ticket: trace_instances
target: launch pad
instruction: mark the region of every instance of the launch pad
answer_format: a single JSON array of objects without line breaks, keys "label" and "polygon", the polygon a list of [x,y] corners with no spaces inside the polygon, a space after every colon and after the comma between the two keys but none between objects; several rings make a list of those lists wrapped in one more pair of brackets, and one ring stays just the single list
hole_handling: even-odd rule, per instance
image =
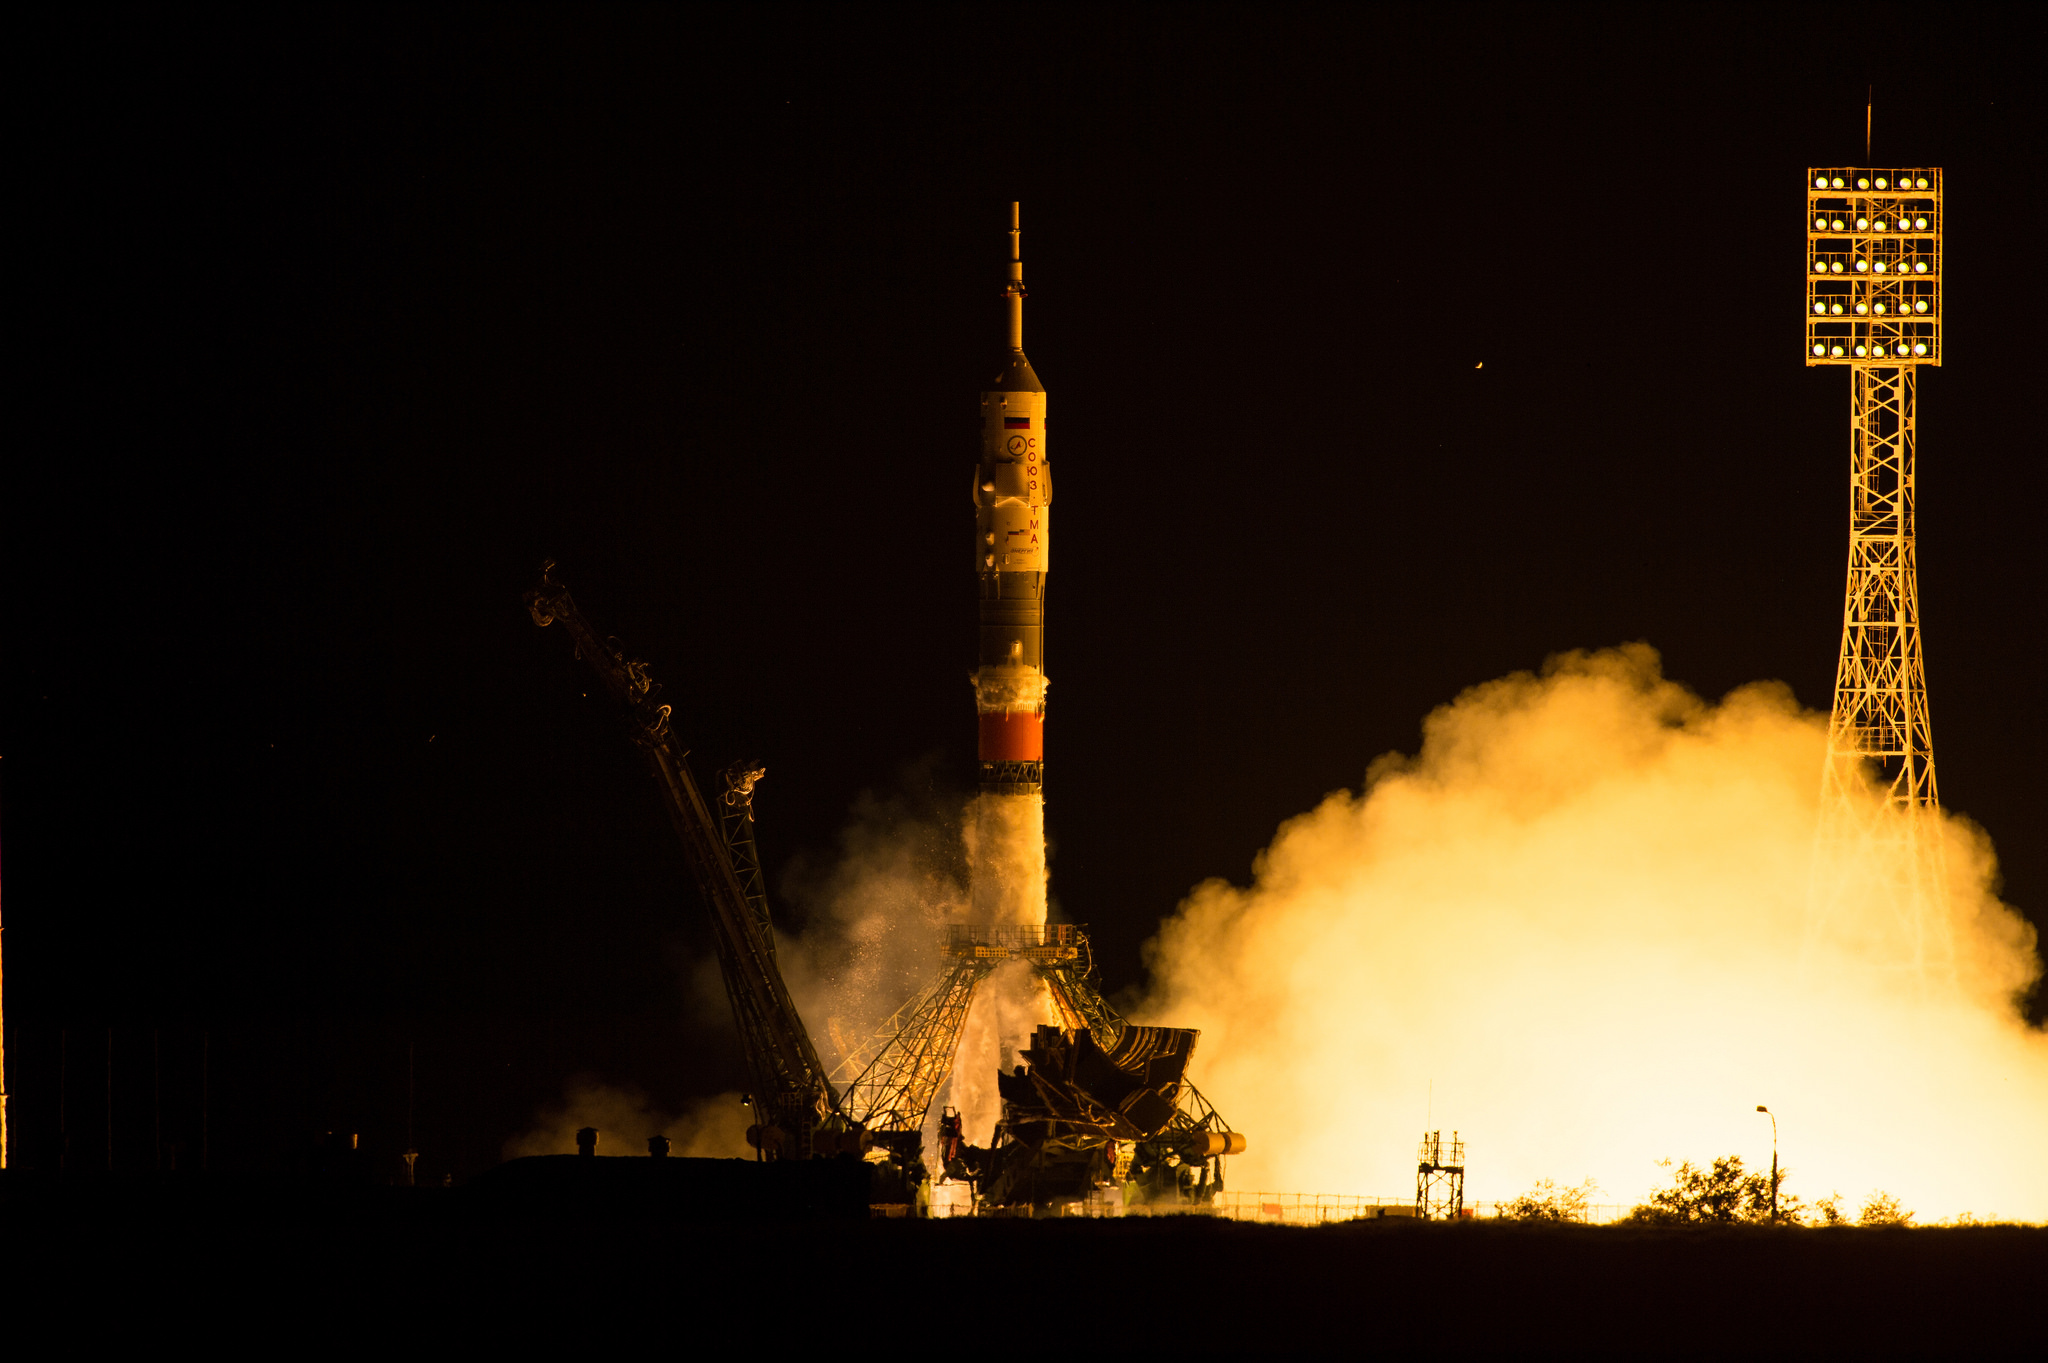
[{"label": "launch pad", "polygon": [[560,622],[626,715],[633,740],[645,753],[713,923],[721,971],[753,1083],[748,1140],[763,1161],[859,1155],[876,1164],[874,1203],[893,1214],[928,1207],[932,1174],[923,1155],[926,1116],[949,1079],[977,990],[998,971],[1028,970],[1059,1021],[1037,1027],[1013,1072],[995,1074],[1003,1112],[985,1149],[967,1142],[956,1110],[943,1116],[937,1178],[970,1183],[978,1205],[1031,1209],[1089,1198],[1109,1188],[1146,1203],[1208,1202],[1223,1187],[1223,1161],[1246,1145],[1185,1077],[1200,1033],[1192,1029],[1131,1025],[1104,999],[1092,980],[1092,954],[1082,926],[1046,923],[1042,805],[1046,677],[1044,668],[1051,476],[1045,429],[1047,395],[1022,350],[1022,275],[1018,206],[1011,204],[1006,298],[1008,359],[981,401],[983,434],[974,483],[979,644],[974,686],[978,733],[980,854],[967,921],[945,929],[936,976],[827,1071],[782,978],[755,831],[753,791],[766,769],[745,761],[724,768],[715,802],[700,793],[647,667],[589,622],[547,566],[526,604],[538,627]]},{"label": "launch pad", "polygon": [[[844,1108],[878,1145],[904,1152],[921,1149],[926,1115],[949,1076],[976,989],[997,970],[1016,962],[1032,968],[1060,1017],[1060,1026],[1039,1026],[1015,1074],[996,1074],[1005,1114],[988,1150],[943,1133],[939,1177],[973,1183],[978,1195],[1002,1205],[1020,1195],[1032,1203],[1078,1200],[1095,1188],[1125,1185],[1141,1200],[1206,1200],[1222,1189],[1222,1159],[1246,1145],[1184,1075],[1199,1035],[1195,1030],[1130,1025],[1094,988],[1087,935],[1079,925],[1042,925],[950,925],[945,936],[945,962],[931,984],[909,1000],[834,1070],[832,1078],[845,1084]],[[1158,1172],[1187,1168],[1188,1178]]]}]

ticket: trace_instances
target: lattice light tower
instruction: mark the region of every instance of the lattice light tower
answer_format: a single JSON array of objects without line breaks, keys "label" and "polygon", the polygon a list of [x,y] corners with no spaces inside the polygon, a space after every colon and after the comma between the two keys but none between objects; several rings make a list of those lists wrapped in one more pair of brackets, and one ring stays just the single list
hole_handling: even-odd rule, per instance
[{"label": "lattice light tower", "polygon": [[[1903,885],[1881,875],[1874,892],[1888,901],[1904,948],[1898,964],[1923,977],[1953,969],[1937,814],[1939,804],[1929,725],[1918,594],[1915,512],[1916,370],[1942,361],[1943,183],[1939,168],[1827,167],[1807,171],[1806,363],[1849,367],[1851,383],[1850,535],[1843,627],[1824,772],[1812,933],[1823,933],[1837,913],[1877,911],[1852,873],[1901,865],[1910,868]],[[1856,799],[1866,763],[1874,767],[1887,798],[1876,808]]]}]

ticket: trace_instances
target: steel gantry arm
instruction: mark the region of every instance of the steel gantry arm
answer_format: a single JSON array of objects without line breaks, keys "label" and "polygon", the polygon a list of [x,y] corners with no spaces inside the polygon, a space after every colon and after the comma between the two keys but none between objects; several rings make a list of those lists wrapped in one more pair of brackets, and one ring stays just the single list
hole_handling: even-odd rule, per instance
[{"label": "steel gantry arm", "polygon": [[[735,869],[733,843],[743,840],[745,858],[754,864],[750,808],[730,839],[698,789],[669,726],[670,706],[655,703],[659,690],[643,664],[597,632],[553,575],[548,563],[540,586],[525,597],[537,626],[559,623],[628,715],[634,740],[646,755],[690,867],[712,919],[721,970],[754,1087],[757,1117],[783,1128],[786,1155],[809,1155],[813,1130],[839,1112],[839,1100],[778,970],[763,895],[748,893]],[[757,772],[740,772],[727,785],[748,795]]]},{"label": "steel gantry arm", "polygon": [[833,1076],[845,1083],[845,1111],[883,1143],[896,1150],[908,1141],[914,1150],[931,1103],[951,1075],[961,1033],[978,986],[995,969],[994,962],[950,958],[935,981],[900,1007],[865,1043],[852,1049]]}]

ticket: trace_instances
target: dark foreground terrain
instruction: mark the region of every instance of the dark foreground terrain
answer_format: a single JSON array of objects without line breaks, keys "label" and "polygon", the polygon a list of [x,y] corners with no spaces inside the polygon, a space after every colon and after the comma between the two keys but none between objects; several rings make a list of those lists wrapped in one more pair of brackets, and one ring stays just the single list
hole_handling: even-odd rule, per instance
[{"label": "dark foreground terrain", "polygon": [[10,1316],[49,1315],[99,1339],[112,1332],[284,1354],[315,1347],[495,1347],[517,1353],[785,1354],[1117,1358],[1173,1352],[1670,1356],[2016,1357],[2030,1355],[2048,1275],[2048,1229],[2020,1227],[1890,1230],[1654,1229],[1385,1221],[1296,1230],[1189,1216],[1086,1221],[701,1220],[659,1197],[584,1205],[489,1189],[341,1188],[271,1183],[59,1181],[0,1177],[0,1224]]}]

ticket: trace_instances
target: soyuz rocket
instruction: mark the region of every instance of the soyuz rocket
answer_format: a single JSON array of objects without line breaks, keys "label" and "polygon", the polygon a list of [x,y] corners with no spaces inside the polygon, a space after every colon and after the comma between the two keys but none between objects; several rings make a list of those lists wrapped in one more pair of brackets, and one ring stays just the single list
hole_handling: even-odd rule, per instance
[{"label": "soyuz rocket", "polygon": [[1047,395],[1025,355],[1022,341],[1023,285],[1018,203],[1011,203],[1010,254],[1005,292],[1008,354],[1003,368],[981,397],[982,425],[980,460],[973,480],[976,515],[975,565],[979,586],[979,645],[977,670],[972,674],[978,717],[979,781],[983,795],[1038,797],[1042,789],[1046,679],[1044,641],[1051,489],[1046,427]]}]

